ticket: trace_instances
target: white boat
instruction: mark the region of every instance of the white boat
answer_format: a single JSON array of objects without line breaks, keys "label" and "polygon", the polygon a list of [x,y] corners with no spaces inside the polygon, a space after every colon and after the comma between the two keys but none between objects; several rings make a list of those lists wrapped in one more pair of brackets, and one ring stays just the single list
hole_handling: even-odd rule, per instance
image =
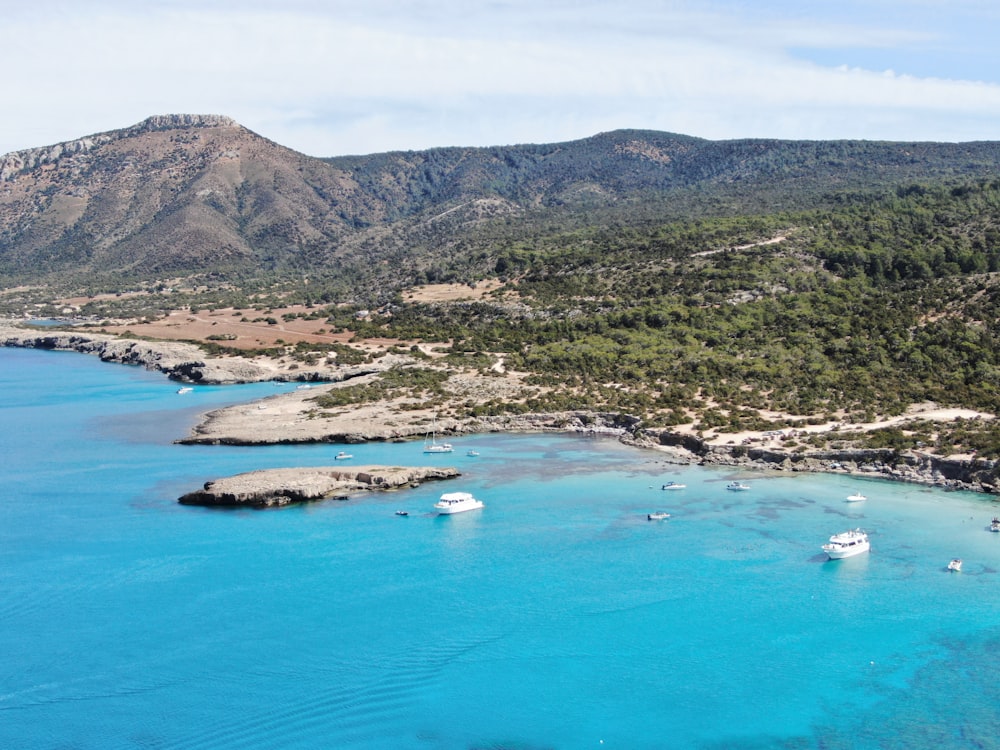
[{"label": "white boat", "polygon": [[471,457],[475,457],[480,455],[481,454],[477,451],[473,450],[469,450],[466,455]]},{"label": "white boat", "polygon": [[821,546],[830,559],[841,559],[870,551],[870,544],[867,534],[859,529],[854,529],[831,536],[827,544]]},{"label": "white boat", "polygon": [[955,558],[950,561],[947,567],[949,571],[957,572],[961,572],[962,564],[962,559]]},{"label": "white boat", "polygon": [[647,514],[647,520],[652,521],[665,520],[670,518],[670,514],[665,512],[655,512]]},{"label": "white boat", "polygon": [[849,502],[858,502],[867,500],[867,497],[859,492],[854,493],[854,494],[847,496],[846,500]]},{"label": "white boat", "polygon": [[670,481],[662,485],[661,490],[681,490],[686,488],[685,484]]},{"label": "white boat", "polygon": [[738,481],[734,481],[727,484],[726,489],[732,491],[746,491],[750,489],[750,486],[745,484]]},{"label": "white boat", "polygon": [[995,516],[991,521],[990,525],[989,530],[993,532],[1000,532],[1000,517]]},{"label": "white boat", "polygon": [[335,460],[345,460],[353,458],[353,455],[342,451],[335,456]]},{"label": "white boat", "polygon": [[185,394],[190,392],[194,389],[191,387],[186,386],[179,388],[176,392],[179,394]]},{"label": "white boat", "polygon": [[458,513],[471,510],[480,509],[484,507],[484,503],[475,498],[471,493],[465,492],[444,493],[433,507],[442,515]]},{"label": "white boat", "polygon": [[444,453],[451,453],[453,450],[453,446],[449,443],[436,443],[436,417],[435,419],[432,431],[429,435],[429,440],[425,440],[423,451],[425,453],[433,454]]}]

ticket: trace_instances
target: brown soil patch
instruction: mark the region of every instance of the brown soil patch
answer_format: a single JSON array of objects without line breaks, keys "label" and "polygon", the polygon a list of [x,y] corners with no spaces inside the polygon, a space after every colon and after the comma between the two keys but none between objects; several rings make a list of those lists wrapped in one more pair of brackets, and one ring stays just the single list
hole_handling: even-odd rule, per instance
[{"label": "brown soil patch", "polygon": [[406,301],[419,302],[443,302],[481,299],[491,292],[503,286],[502,282],[496,279],[480,282],[473,286],[466,284],[442,284],[426,285],[409,289],[402,295]]},{"label": "brown soil patch", "polygon": [[226,309],[193,313],[187,310],[172,311],[166,317],[150,322],[104,327],[108,332],[121,335],[128,331],[135,335],[159,339],[207,342],[240,349],[255,349],[283,344],[293,345],[300,342],[315,343],[347,343],[353,335],[351,331],[334,332],[324,318],[311,320],[300,318],[285,320],[283,315],[309,312],[306,307],[296,306],[285,308],[276,308],[265,313],[253,310],[246,311]]}]

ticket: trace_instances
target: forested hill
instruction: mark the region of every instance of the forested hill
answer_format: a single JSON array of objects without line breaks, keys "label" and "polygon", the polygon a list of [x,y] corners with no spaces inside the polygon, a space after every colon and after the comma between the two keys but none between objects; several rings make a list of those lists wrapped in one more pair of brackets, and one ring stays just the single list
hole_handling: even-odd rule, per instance
[{"label": "forested hill", "polygon": [[[321,159],[305,156],[260,137],[224,116],[175,115],[152,118],[132,127],[0,157],[0,286],[39,283],[112,288],[161,278],[198,276],[240,284],[290,278],[349,279],[358,289],[388,292],[420,275],[463,277],[492,267],[514,244],[556,232],[596,226],[637,227],[683,218],[741,216],[835,205],[845,191],[886,191],[903,184],[985,179],[1000,173],[1000,145],[994,142],[957,144],[838,141],[811,142],[758,140],[714,141],[653,131],[623,130],[566,143],[485,148],[450,148]],[[365,271],[389,264],[394,272],[374,281]]]}]

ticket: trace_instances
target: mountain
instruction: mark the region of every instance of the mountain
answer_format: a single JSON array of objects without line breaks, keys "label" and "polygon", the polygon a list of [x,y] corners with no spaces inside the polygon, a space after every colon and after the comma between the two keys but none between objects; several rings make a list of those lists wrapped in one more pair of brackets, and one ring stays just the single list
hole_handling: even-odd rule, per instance
[{"label": "mountain", "polygon": [[691,215],[721,216],[815,207],[846,191],[870,190],[907,182],[993,177],[1000,169],[1000,144],[992,142],[958,144],[845,141],[709,140],[661,132],[622,130],[567,143],[479,148],[449,148],[320,159],[306,156],[267,140],[226,117],[214,115],[154,116],[132,127],[0,156],[0,282],[4,285],[98,278],[150,279],[210,273],[224,279],[248,279],[263,273],[320,274],[390,264],[398,281],[400,264],[415,270],[461,252],[479,252],[486,267],[496,262],[498,239],[578,226],[659,221]]}]

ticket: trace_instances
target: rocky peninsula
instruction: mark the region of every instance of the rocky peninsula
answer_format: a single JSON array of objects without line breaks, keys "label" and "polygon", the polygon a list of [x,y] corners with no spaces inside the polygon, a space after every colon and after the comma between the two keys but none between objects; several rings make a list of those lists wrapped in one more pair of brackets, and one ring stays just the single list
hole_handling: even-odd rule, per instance
[{"label": "rocky peninsula", "polygon": [[[406,396],[332,409],[320,407],[316,397],[346,384],[369,380],[390,366],[412,363],[405,355],[385,355],[372,364],[349,366],[330,365],[310,370],[290,370],[267,358],[209,357],[195,344],[171,341],[146,341],[90,332],[31,330],[0,320],[0,345],[73,351],[99,356],[104,361],[144,366],[181,382],[212,384],[259,382],[271,380],[300,381],[309,384],[293,392],[210,412],[180,443],[248,445],[311,443],[355,443],[420,439],[435,426],[439,437],[447,439],[465,434],[495,432],[562,432],[609,435],[636,447],[656,450],[670,462],[737,467],[748,470],[833,472],[913,482],[947,488],[1000,494],[1000,465],[973,455],[942,456],[929,451],[879,450],[847,447],[839,450],[817,449],[795,440],[784,439],[797,433],[833,431],[837,424],[813,425],[806,429],[734,434],[696,434],[691,425],[668,428],[648,428],[637,416],[583,410],[474,417],[448,416],[452,406],[422,407]],[[491,377],[454,373],[446,384],[455,401],[467,405],[470,399],[517,400],[520,387],[513,376]],[[908,420],[994,419],[992,415],[961,409],[938,409],[931,404],[915,406],[911,413],[889,420],[851,426],[854,430],[865,431],[893,425],[904,428]],[[274,498],[298,496],[275,491]]]},{"label": "rocky peninsula", "polygon": [[206,482],[202,489],[185,494],[178,499],[180,504],[219,507],[243,507],[264,508],[334,498],[346,499],[360,493],[414,487],[426,481],[451,479],[461,475],[453,468],[413,467],[393,467],[372,465],[343,470],[337,467],[284,468],[253,471]]},{"label": "rocky peninsula", "polygon": [[184,383],[212,385],[222,385],[274,381],[303,382],[337,382],[377,372],[392,364],[391,358],[372,366],[333,366],[292,370],[282,367],[267,358],[248,358],[240,356],[212,357],[195,344],[173,341],[149,341],[87,331],[49,331],[30,329],[0,319],[0,346],[77,352],[96,356],[106,362],[139,366],[162,373],[172,380]]}]

